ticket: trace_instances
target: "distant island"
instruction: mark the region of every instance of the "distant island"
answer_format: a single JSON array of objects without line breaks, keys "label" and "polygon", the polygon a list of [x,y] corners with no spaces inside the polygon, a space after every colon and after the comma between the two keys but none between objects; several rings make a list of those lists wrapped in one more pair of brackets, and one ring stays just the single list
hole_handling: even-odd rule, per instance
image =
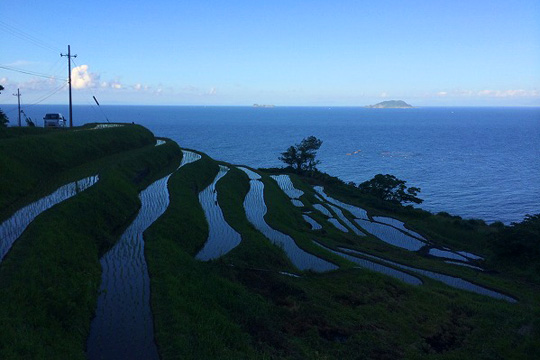
[{"label": "distant island", "polygon": [[260,104],[253,104],[253,107],[258,108],[274,108],[275,106],[276,105]]},{"label": "distant island", "polygon": [[401,100],[388,100],[390,101],[385,101],[378,103],[374,105],[369,105],[365,107],[369,108],[412,108],[413,106]]}]

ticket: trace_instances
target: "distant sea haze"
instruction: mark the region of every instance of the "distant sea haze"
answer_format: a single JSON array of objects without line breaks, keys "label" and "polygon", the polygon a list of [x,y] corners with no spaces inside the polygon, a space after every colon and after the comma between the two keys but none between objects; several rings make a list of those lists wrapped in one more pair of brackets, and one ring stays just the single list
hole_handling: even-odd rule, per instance
[{"label": "distant sea haze", "polygon": [[[522,220],[526,214],[540,213],[540,108],[441,108],[431,107],[408,109],[377,109],[338,107],[278,107],[272,108],[236,107],[115,106],[102,105],[101,110],[90,106],[73,106],[74,125],[81,125],[88,122],[105,122],[105,115],[112,122],[133,122],[146,126],[157,135],[173,139],[182,147],[197,149],[219,160],[256,167],[278,167],[283,165],[277,158],[288,146],[299,142],[305,137],[312,135],[324,140],[318,155],[321,170],[349,182],[361,183],[378,173],[391,174],[407,181],[407,185],[420,187],[424,203],[419,206],[433,212],[443,211],[466,218],[479,218],[491,222],[499,220],[507,224]],[[63,105],[36,105],[22,108],[38,125],[42,125],[43,115],[48,112],[62,112],[67,116],[67,107]],[[17,123],[16,106],[2,105],[12,125]]]}]

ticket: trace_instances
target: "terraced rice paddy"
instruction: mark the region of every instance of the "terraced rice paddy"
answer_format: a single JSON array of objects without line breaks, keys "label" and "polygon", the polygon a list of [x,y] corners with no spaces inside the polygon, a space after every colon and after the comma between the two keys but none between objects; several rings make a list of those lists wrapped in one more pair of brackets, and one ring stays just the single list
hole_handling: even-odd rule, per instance
[{"label": "terraced rice paddy", "polygon": [[310,224],[312,230],[318,230],[322,229],[322,226],[317,222],[309,216],[304,214],[303,215],[304,220]]},{"label": "terraced rice paddy", "polygon": [[239,169],[245,172],[250,179],[250,189],[244,201],[244,207],[248,219],[260,232],[274,243],[282,248],[295,266],[300,270],[325,271],[333,270],[339,267],[329,262],[319,258],[299,248],[291,237],[276,230],[270,227],[264,219],[267,209],[264,199],[264,184],[260,179],[260,175],[244,167],[239,167]]},{"label": "terraced rice paddy", "polygon": [[[148,270],[144,254],[144,244],[143,233],[155,220],[165,212],[169,203],[169,196],[167,186],[169,175],[156,181],[140,193],[141,207],[135,219],[125,231],[114,247],[102,257],[100,261],[102,268],[102,280],[95,317],[92,321],[87,346],[87,354],[90,359],[111,359],[126,358],[159,359],[156,345],[154,339],[153,319],[150,306],[150,294]],[[183,150],[183,157],[179,168],[202,157],[198,154]]]},{"label": "terraced rice paddy", "polygon": [[52,193],[18,210],[9,218],[0,225],[0,263],[14,243],[21,235],[31,222],[41,213],[57,204],[74,196],[78,193],[85,190],[93,185],[99,180],[99,176],[95,175],[62,186]]},{"label": "terraced rice paddy", "polygon": [[335,218],[329,218],[328,221],[329,222],[335,227],[343,232],[348,233],[349,231],[346,227],[339,222],[340,221]]},{"label": "terraced rice paddy", "polygon": [[297,199],[291,199],[291,203],[292,202],[294,206],[299,207],[303,207],[304,205],[302,201]]},{"label": "terraced rice paddy", "polygon": [[[349,232],[349,230],[335,218],[334,218],[332,214],[324,205],[320,204],[313,204],[313,207],[324,215],[328,217],[328,222],[329,222],[335,227],[343,232]],[[331,205],[327,204],[327,206],[333,207]]]},{"label": "terraced rice paddy", "polygon": [[88,355],[90,359],[113,358],[134,358],[159,359],[154,341],[153,328],[153,321],[149,301],[149,279],[147,267],[144,255],[144,246],[143,233],[166,209],[169,202],[167,188],[167,181],[170,175],[155,182],[140,194],[142,206],[135,220],[126,230],[116,245],[100,259],[102,267],[102,281],[95,318],[92,322],[88,343]]},{"label": "terraced rice paddy", "polygon": [[112,128],[125,126],[122,124],[97,124],[96,126],[91,129],[99,129]]},{"label": "terraced rice paddy", "polygon": [[270,177],[275,180],[280,188],[291,200],[294,206],[298,207],[302,207],[304,206],[303,202],[299,199],[304,193],[304,192],[295,188],[289,176],[290,175],[271,175]]},{"label": "terraced rice paddy", "polygon": [[484,258],[480,256],[467,252],[463,251],[457,251],[457,253],[466,257],[472,260],[484,260]]},{"label": "terraced rice paddy", "polygon": [[382,224],[369,221],[370,220],[355,219],[356,222],[364,229],[371,234],[375,236],[381,240],[391,245],[405,249],[411,251],[417,251],[427,244],[402,232],[390,226]]},{"label": "terraced rice paddy", "polygon": [[295,188],[289,176],[290,175],[271,175],[270,177],[274,179],[278,184],[281,190],[285,192],[289,198],[294,199],[299,199],[304,193],[304,192]]},{"label": "terraced rice paddy", "polygon": [[480,267],[465,263],[461,262],[453,261],[449,260],[445,260],[444,262],[450,264],[467,267],[480,271],[484,271],[485,270]]},{"label": "terraced rice paddy", "polygon": [[425,241],[428,241],[423,236],[411,230],[406,228],[404,223],[401,221],[393,218],[378,216],[373,216],[374,221],[389,225],[408,233],[413,236]]},{"label": "terraced rice paddy", "polygon": [[358,219],[362,219],[369,220],[369,218],[366,210],[363,209],[356,206],[344,203],[327,195],[324,191],[323,187],[319,186],[315,186],[314,189],[326,202],[330,203],[348,211],[352,214],[354,218]]},{"label": "terraced rice paddy", "polygon": [[432,256],[446,259],[450,259],[464,261],[466,262],[470,260],[467,258],[451,251],[438,249],[434,248],[431,248],[428,253],[428,254]]},{"label": "terraced rice paddy", "polygon": [[344,248],[340,248],[341,251],[363,256],[377,260],[405,270],[419,274],[434,280],[439,281],[449,286],[459,289],[464,290],[502,300],[514,303],[518,301],[517,300],[507,295],[494,291],[460,278],[434,272],[422,269],[420,269],[404,265],[388,260],[354,250]]},{"label": "terraced rice paddy", "polygon": [[[365,234],[361,231],[353,224],[346,218],[341,209],[340,210],[337,206],[331,205],[329,204],[330,207],[342,222],[346,225],[351,229],[352,229],[355,234],[361,236],[365,236]],[[343,231],[348,232],[347,228]],[[338,226],[333,222],[336,227]]]},{"label": "terraced rice paddy", "polygon": [[191,151],[186,150],[182,150],[183,155],[180,166],[181,167],[188,164],[196,161],[201,159],[201,155]]},{"label": "terraced rice paddy", "polygon": [[350,255],[346,253],[333,250],[315,242],[318,245],[325,249],[350,261],[355,263],[361,267],[372,271],[384,274],[402,281],[408,284],[415,285],[423,285],[423,281],[416,277],[406,273],[384,265],[364,259]]},{"label": "terraced rice paddy", "polygon": [[227,167],[220,165],[220,169],[213,182],[205,189],[199,193],[199,201],[204,211],[209,227],[209,235],[207,241],[202,249],[195,257],[200,260],[206,261],[218,258],[231,250],[241,242],[241,235],[233,229],[225,220],[217,199],[216,183],[230,170]]},{"label": "terraced rice paddy", "polygon": [[320,204],[313,204],[313,207],[324,215],[328,217],[332,217],[332,214],[330,212],[324,205]]}]

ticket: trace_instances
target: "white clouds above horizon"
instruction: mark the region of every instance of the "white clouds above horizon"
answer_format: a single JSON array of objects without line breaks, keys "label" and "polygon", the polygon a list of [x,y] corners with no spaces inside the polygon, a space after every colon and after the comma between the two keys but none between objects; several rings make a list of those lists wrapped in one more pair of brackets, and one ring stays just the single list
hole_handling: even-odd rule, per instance
[{"label": "white clouds above horizon", "polygon": [[446,91],[440,91],[436,93],[436,96],[441,97],[469,97],[492,98],[540,98],[540,91],[535,89],[534,90],[516,89],[510,89],[506,90],[481,90],[477,91],[473,90],[457,90],[448,92]]},{"label": "white clouds above horizon", "polygon": [[93,73],[88,72],[88,65],[82,65],[75,67],[71,70],[71,76],[72,86],[74,89],[78,89],[91,88],[96,87],[99,83],[100,75]]}]

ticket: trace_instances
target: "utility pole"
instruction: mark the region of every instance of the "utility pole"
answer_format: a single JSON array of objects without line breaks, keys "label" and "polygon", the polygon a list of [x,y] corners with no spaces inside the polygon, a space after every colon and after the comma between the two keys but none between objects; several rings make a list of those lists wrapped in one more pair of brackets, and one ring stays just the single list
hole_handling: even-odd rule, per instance
[{"label": "utility pole", "polygon": [[19,87],[17,90],[17,94],[13,94],[13,96],[17,96],[18,98],[18,126],[21,127],[21,112],[20,103],[20,99],[21,93],[20,95]]},{"label": "utility pole", "polygon": [[68,74],[69,94],[69,123],[70,129],[73,125],[72,118],[72,99],[71,78],[71,58],[77,57],[77,55],[71,55],[70,49],[70,45],[68,45],[68,53],[66,54],[60,54],[61,57],[67,57],[68,61]]}]

